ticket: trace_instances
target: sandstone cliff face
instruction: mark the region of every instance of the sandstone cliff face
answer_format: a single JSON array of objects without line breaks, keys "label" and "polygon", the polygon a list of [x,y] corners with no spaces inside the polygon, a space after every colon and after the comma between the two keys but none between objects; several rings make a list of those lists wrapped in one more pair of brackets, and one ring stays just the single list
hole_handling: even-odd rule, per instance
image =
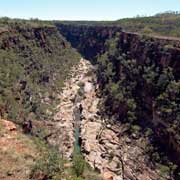
[{"label": "sandstone cliff face", "polygon": [[153,61],[155,62],[156,66],[160,67],[161,68],[170,66],[171,67],[172,67],[177,78],[180,78],[179,74],[180,70],[180,60],[179,62],[180,56],[180,41],[176,40],[165,39],[161,39],[157,37],[156,38],[150,37],[144,37],[137,34],[122,32],[119,36],[119,46],[122,50],[122,52],[129,52],[129,58],[136,59],[139,64],[145,64],[146,59],[149,58]]}]

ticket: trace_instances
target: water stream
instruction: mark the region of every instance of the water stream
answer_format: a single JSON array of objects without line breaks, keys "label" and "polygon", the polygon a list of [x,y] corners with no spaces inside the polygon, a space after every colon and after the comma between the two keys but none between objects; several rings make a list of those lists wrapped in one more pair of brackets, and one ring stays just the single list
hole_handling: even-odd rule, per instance
[{"label": "water stream", "polygon": [[74,133],[75,139],[74,148],[74,152],[75,154],[79,154],[81,153],[81,149],[80,136],[80,128],[81,114],[79,108],[76,106],[75,105],[74,112],[74,127],[75,131]]}]

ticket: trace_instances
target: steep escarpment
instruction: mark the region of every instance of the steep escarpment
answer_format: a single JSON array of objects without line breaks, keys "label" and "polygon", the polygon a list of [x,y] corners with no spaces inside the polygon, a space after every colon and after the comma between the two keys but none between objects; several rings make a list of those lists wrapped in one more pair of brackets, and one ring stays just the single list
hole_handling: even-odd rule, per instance
[{"label": "steep escarpment", "polygon": [[107,27],[109,26],[92,26],[80,25],[82,26],[76,25],[68,25],[57,23],[56,25],[61,34],[70,42],[74,48],[78,49],[79,52],[87,59],[91,60],[96,56],[99,54],[104,52],[105,43],[107,39],[114,37],[117,32],[121,31],[121,28],[119,27],[113,26]]},{"label": "steep escarpment", "polygon": [[[147,152],[151,157],[153,162],[165,163],[169,169],[173,168],[166,156],[169,156],[174,162],[179,163],[177,156],[179,153],[179,129],[179,114],[180,110],[179,103],[179,85],[180,57],[179,40],[171,40],[168,38],[142,36],[137,34],[122,32],[117,28],[110,27],[106,29],[107,36],[103,36],[103,31],[99,31],[98,27],[92,26],[84,28],[81,26],[75,26],[74,29],[70,26],[60,26],[59,29],[68,40],[85,56],[97,63],[98,67],[98,82],[100,86],[100,93],[103,98],[100,105],[103,115],[128,126],[126,133],[130,134],[135,138],[137,138],[143,134],[149,134],[149,141],[152,147],[147,148]],[[92,53],[90,57],[86,52],[89,49]],[[161,153],[157,152],[157,148]],[[167,152],[164,154],[161,152]]]},{"label": "steep escarpment", "polygon": [[78,54],[60,34],[54,26],[42,26],[38,24],[34,25],[29,25],[24,22],[24,25],[17,23],[11,25],[0,33],[0,65],[1,63],[0,72],[0,116],[17,122],[17,123],[21,124],[25,121],[41,120],[48,119],[52,116],[57,99],[57,95],[59,92],[68,73],[70,67],[78,62],[79,58]]},{"label": "steep escarpment", "polygon": [[[128,122],[131,124],[138,124],[144,128],[150,127],[155,129],[156,133],[160,140],[164,143],[166,147],[172,147],[177,153],[178,149],[178,142],[171,142],[177,137],[179,117],[179,86],[180,48],[174,48],[173,42],[177,46],[179,42],[155,39],[147,37],[142,37],[132,34],[123,33],[107,43],[108,49],[98,60],[99,68],[99,81],[102,86],[103,93],[106,97],[104,104],[108,111],[109,109],[109,115],[115,116],[119,121]],[[166,142],[163,142],[161,135],[165,133],[166,135]]]}]

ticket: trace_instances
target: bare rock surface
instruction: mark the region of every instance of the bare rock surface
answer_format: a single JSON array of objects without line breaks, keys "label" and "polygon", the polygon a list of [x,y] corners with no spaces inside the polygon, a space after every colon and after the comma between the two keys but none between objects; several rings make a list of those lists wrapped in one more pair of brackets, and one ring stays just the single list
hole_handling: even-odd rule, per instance
[{"label": "bare rock surface", "polygon": [[[84,98],[81,102],[81,103],[83,107],[83,117],[84,117],[81,123],[81,127],[82,151],[86,160],[90,165],[91,167],[100,171],[104,180],[121,180],[123,179],[122,174],[122,167],[121,162],[119,158],[119,156],[114,156],[115,151],[118,155],[119,150],[117,145],[119,140],[114,132],[106,127],[105,120],[102,119],[98,114],[98,105],[100,100],[96,95],[96,91],[98,88],[96,80],[96,77],[94,73],[92,73],[93,75],[84,79],[84,83],[85,85],[84,90],[86,93],[84,94]],[[113,157],[111,157],[111,156],[113,153]]]},{"label": "bare rock surface", "polygon": [[[69,159],[71,159],[73,152],[75,139],[74,136],[74,121],[75,123],[74,110],[75,106],[74,102],[78,93],[78,91],[80,87],[79,83],[84,79],[84,76],[87,72],[89,68],[90,64],[89,62],[82,59],[81,58],[79,65],[75,67],[73,67],[70,76],[65,83],[61,93],[60,96],[60,103],[57,107],[57,112],[54,117],[53,119],[54,123],[53,122],[54,131],[48,140],[51,144],[59,147],[59,151],[63,154],[63,156]],[[89,83],[87,86],[87,90],[89,90]]]},{"label": "bare rock surface", "polygon": [[[54,117],[54,124],[53,122],[54,131],[53,135],[48,139],[50,143],[59,147],[60,152],[67,158],[71,159],[73,153],[75,140],[74,135],[75,123],[76,119],[74,115],[74,109],[77,108],[77,105],[81,104],[82,108],[82,118],[80,124],[81,150],[85,159],[89,164],[93,168],[100,172],[104,180],[155,180],[159,179],[159,172],[152,168],[150,162],[149,164],[147,158],[145,151],[145,147],[149,144],[146,144],[146,139],[142,138],[136,139],[129,138],[127,134],[122,132],[127,128],[122,125],[114,122],[110,124],[110,120],[104,119],[98,114],[99,110],[98,105],[101,100],[97,95],[98,87],[96,77],[94,72],[94,67],[87,61],[81,58],[79,65],[73,68],[71,72],[70,77],[66,82],[62,92],[60,95],[61,102],[57,107],[57,113]],[[169,179],[167,178],[163,177],[165,179]]]}]

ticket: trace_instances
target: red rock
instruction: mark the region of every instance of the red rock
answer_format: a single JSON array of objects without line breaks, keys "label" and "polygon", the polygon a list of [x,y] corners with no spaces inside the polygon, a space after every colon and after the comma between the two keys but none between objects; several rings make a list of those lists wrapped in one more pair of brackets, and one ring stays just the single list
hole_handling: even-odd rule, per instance
[{"label": "red rock", "polygon": [[2,119],[0,120],[2,124],[6,129],[6,130],[11,131],[15,131],[16,130],[16,126],[13,122],[6,120]]}]

